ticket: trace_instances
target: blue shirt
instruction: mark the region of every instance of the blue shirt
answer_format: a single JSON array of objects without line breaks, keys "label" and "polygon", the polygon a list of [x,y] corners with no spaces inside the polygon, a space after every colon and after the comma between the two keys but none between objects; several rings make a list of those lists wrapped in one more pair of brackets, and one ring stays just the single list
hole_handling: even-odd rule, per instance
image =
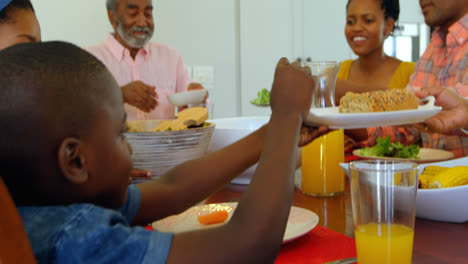
[{"label": "blue shirt", "polygon": [[141,227],[130,227],[129,225],[135,217],[140,206],[141,196],[140,190],[135,185],[130,185],[128,189],[127,201],[120,211],[107,209],[90,204],[78,204],[67,206],[19,207],[19,211],[22,218],[36,258],[39,263],[165,263],[169,252],[173,234],[148,231]]}]

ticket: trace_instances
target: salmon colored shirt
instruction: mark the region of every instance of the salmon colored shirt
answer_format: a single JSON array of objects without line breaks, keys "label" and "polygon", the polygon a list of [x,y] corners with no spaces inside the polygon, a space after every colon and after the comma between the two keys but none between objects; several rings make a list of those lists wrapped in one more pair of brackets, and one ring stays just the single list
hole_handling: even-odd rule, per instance
[{"label": "salmon colored shirt", "polygon": [[149,113],[145,113],[130,105],[125,104],[125,108],[128,120],[159,119],[170,119],[174,118],[175,107],[168,101],[167,96],[172,94],[186,91],[188,86],[191,81],[184,63],[181,56],[176,49],[164,44],[156,43],[149,43],[143,48],[139,50],[134,61],[130,55],[130,51],[121,45],[111,33],[104,42],[95,46],[84,48],[89,52],[101,60],[113,75],[119,85],[122,86],[134,81],[141,81],[146,84],[151,86],[155,86],[159,98],[157,99],[159,104],[156,109]]},{"label": "salmon colored shirt", "polygon": [[[455,91],[464,97],[468,97],[468,14],[467,14],[450,27],[447,34],[438,29],[432,34],[431,42],[423,55],[417,63],[415,68],[415,72],[411,79],[410,85],[414,87],[433,86],[444,87]],[[421,131],[422,147],[444,149],[453,152],[456,157],[468,156],[468,137],[461,133],[453,135],[433,133],[429,131]]]}]

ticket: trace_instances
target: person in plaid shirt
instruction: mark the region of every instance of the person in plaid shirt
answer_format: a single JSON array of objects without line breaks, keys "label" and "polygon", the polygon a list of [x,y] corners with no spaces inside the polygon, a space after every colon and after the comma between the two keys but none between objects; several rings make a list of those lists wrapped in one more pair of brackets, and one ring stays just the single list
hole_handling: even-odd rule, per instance
[{"label": "person in plaid shirt", "polygon": [[[436,28],[432,35],[431,42],[422,56],[417,63],[409,85],[414,90],[418,87],[440,87],[454,91],[463,97],[468,97],[468,5],[467,1],[454,0],[420,0],[420,5],[427,25]],[[422,130],[420,134],[423,147],[443,149],[453,152],[456,157],[468,156],[468,139],[467,135],[461,132],[454,132],[444,134],[434,133],[427,128]]]}]

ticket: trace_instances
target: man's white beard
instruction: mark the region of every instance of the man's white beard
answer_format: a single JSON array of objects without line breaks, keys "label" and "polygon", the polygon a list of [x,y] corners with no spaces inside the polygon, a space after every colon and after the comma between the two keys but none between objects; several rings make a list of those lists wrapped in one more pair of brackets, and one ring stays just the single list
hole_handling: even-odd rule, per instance
[{"label": "man's white beard", "polygon": [[[124,29],[123,23],[120,22],[120,20],[115,21],[117,22],[116,31],[125,42],[130,47],[139,49],[144,47],[150,40],[153,34],[153,32],[147,27],[143,28],[135,26],[133,26],[128,34],[127,33]],[[143,35],[140,37],[136,37],[132,34],[130,34],[134,31],[147,31],[147,34]]]}]

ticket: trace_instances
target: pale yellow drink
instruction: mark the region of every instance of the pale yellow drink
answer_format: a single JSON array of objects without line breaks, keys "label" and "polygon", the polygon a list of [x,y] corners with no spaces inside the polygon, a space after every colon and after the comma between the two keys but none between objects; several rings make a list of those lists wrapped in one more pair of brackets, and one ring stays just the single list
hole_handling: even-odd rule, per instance
[{"label": "pale yellow drink", "polygon": [[329,133],[316,139],[304,147],[302,149],[302,192],[308,194],[316,196],[332,196],[344,192],[344,173],[339,164],[339,163],[344,162],[344,131],[341,129]]},{"label": "pale yellow drink", "polygon": [[411,228],[403,225],[395,224],[382,224],[371,223],[358,226],[355,230],[356,245],[359,264],[402,264],[411,263],[412,259],[413,241],[414,233]]}]

